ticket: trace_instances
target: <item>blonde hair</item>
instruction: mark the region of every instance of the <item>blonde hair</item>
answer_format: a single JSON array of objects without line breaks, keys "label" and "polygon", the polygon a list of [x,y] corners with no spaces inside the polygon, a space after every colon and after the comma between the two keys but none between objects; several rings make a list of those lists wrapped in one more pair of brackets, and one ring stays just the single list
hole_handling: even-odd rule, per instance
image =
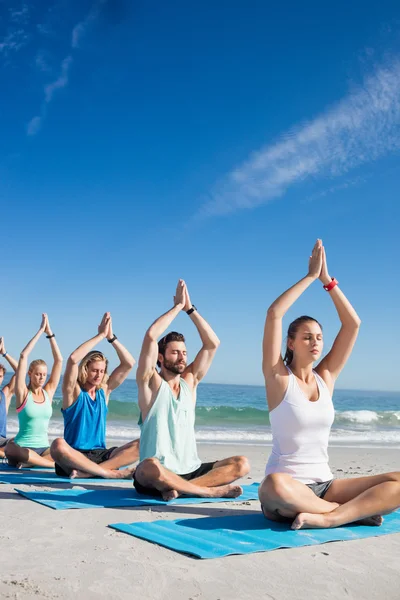
[{"label": "blonde hair", "polygon": [[4,376],[7,370],[5,366],[1,364],[0,365],[0,372],[4,372],[3,373]]},{"label": "blonde hair", "polygon": [[78,369],[78,382],[81,387],[83,387],[87,380],[88,370],[88,366],[93,362],[97,361],[101,361],[105,362],[105,372],[102,380],[99,386],[96,386],[96,389],[101,389],[103,385],[107,382],[108,378],[107,370],[108,368],[108,359],[100,352],[95,350],[88,353],[82,360],[79,364]]},{"label": "blonde hair", "polygon": [[[28,370],[28,373],[34,370],[36,367],[43,366],[47,367],[47,366],[46,362],[42,359],[36,359],[30,363]],[[31,380],[29,379],[28,389],[30,389],[31,385]]]}]

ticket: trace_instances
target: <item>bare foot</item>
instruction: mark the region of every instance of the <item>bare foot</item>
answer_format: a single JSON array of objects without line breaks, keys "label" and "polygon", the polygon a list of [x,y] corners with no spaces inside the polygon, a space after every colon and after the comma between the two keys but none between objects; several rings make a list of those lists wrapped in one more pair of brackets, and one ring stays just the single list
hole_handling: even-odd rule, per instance
[{"label": "bare foot", "polygon": [[86,472],[74,469],[75,470],[72,470],[69,476],[71,479],[80,478],[91,478],[98,477]]},{"label": "bare foot", "polygon": [[86,472],[75,469],[71,471],[69,478],[73,479],[86,478],[90,479],[91,478],[118,479],[132,479],[133,473],[136,469],[111,470],[104,469],[103,475],[96,474],[96,475]]},{"label": "bare foot", "polygon": [[230,484],[228,485],[208,488],[210,491],[210,497],[225,498],[235,498],[239,496],[243,493],[243,489],[237,485]]},{"label": "bare foot", "polygon": [[296,530],[300,529],[313,528],[327,528],[331,526],[330,522],[325,514],[299,513],[294,520],[291,526],[292,529]]},{"label": "bare foot", "polygon": [[169,490],[166,492],[162,493],[163,500],[166,501],[170,501],[175,499],[179,497],[180,494],[175,490]]},{"label": "bare foot", "polygon": [[110,471],[114,473],[113,478],[120,479],[132,479],[136,469],[134,466],[134,468],[130,468],[118,470]]},{"label": "bare foot", "polygon": [[380,515],[375,515],[377,516],[372,516],[355,522],[362,525],[374,526],[378,526],[382,525],[383,521],[383,517]]}]

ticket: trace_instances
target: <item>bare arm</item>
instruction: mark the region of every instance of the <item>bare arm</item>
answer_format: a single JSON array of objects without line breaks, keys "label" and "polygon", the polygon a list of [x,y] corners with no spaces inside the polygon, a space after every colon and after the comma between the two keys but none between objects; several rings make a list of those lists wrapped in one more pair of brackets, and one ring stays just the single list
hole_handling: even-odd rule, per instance
[{"label": "bare arm", "polygon": [[[128,350],[124,347],[118,339],[116,339],[111,343],[117,354],[120,361],[120,364],[114,369],[109,378],[106,387],[106,394],[107,396],[125,380],[135,364],[135,360]],[[107,337],[108,340],[112,340],[114,336],[112,326],[112,320],[110,316],[109,327]]]},{"label": "bare arm", "polygon": [[[190,373],[193,377],[193,385],[196,387],[201,380],[206,374],[210,367],[220,343],[219,339],[211,327],[203,317],[196,310],[190,314],[190,318],[196,327],[202,342],[202,347],[191,364],[185,369],[185,374]],[[192,305],[187,287],[185,285],[185,305],[183,308],[184,312],[192,309]]]},{"label": "bare arm", "polygon": [[28,358],[30,353],[33,349],[46,327],[46,315],[42,314],[42,322],[40,328],[33,338],[28,343],[21,353],[17,368],[16,375],[15,393],[16,397],[16,407],[18,408],[23,403],[28,391],[25,380],[28,366]]},{"label": "bare arm", "polygon": [[53,397],[60,380],[63,361],[63,358],[59,349],[57,343],[50,326],[48,316],[46,320],[46,325],[45,332],[47,336],[54,336],[49,338],[51,348],[53,357],[53,365],[50,376],[45,388],[49,395],[52,400]]},{"label": "bare arm", "polygon": [[[330,351],[318,366],[316,370],[332,389],[335,381],[349,358],[357,338],[361,322],[356,312],[337,284],[329,293],[332,299],[341,322],[341,327]],[[325,250],[323,247],[323,265],[321,271],[320,279],[324,285],[329,284],[332,280],[328,272]]]},{"label": "bare arm", "polygon": [[138,384],[148,383],[156,372],[156,367],[158,356],[158,340],[183,308],[184,306],[184,283],[180,280],[178,283],[177,292],[174,301],[174,306],[168,311],[155,320],[146,332],[140,353],[136,377]]},{"label": "bare arm", "polygon": [[264,331],[263,344],[263,373],[266,380],[271,377],[276,376],[287,376],[287,371],[283,361],[281,353],[282,341],[282,320],[285,314],[294,303],[313,282],[319,277],[322,263],[322,244],[318,239],[310,256],[308,274],[276,299],[268,309],[267,314]]},{"label": "bare arm", "polygon": [[10,356],[8,352],[6,350],[5,344],[4,337],[0,337],[0,353],[7,361],[13,370],[15,372],[16,372],[18,365],[18,364],[17,360]]},{"label": "bare arm", "polygon": [[64,374],[62,387],[63,399],[63,409],[67,408],[73,404],[80,392],[80,388],[77,381],[78,377],[78,364],[90,350],[94,348],[96,344],[103,340],[107,336],[110,318],[109,313],[105,313],[98,328],[98,334],[82,344],[69,356]]},{"label": "bare arm", "polygon": [[136,377],[139,392],[138,397],[138,401],[143,420],[145,419],[147,414],[151,407],[152,397],[152,386],[157,389],[162,381],[156,369],[158,354],[158,338],[161,337],[172,322],[183,308],[185,304],[184,293],[184,282],[179,280],[174,301],[174,307],[162,315],[150,326],[145,335],[140,353]]},{"label": "bare arm", "polygon": [[[16,378],[15,374],[11,378],[9,382],[3,387],[3,392],[5,397],[6,403],[6,411],[8,411],[12,396],[14,394]],[[17,370],[18,364],[16,360],[8,354],[6,350],[4,338],[0,336],[0,353],[7,361],[11,367],[15,372]]]}]

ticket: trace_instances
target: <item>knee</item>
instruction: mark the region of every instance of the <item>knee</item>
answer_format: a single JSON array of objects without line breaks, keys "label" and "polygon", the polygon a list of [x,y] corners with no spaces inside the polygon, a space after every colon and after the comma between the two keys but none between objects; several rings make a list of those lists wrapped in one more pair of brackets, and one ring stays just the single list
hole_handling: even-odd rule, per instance
[{"label": "knee", "polygon": [[234,459],[237,473],[236,473],[238,478],[243,477],[246,475],[250,472],[250,463],[246,456],[235,456]]},{"label": "knee", "polygon": [[261,503],[265,503],[267,500],[272,501],[286,498],[290,493],[292,479],[289,474],[281,473],[274,473],[265,477],[259,488],[259,496]]},{"label": "knee", "polygon": [[143,485],[149,481],[153,481],[159,479],[161,472],[161,465],[157,458],[147,458],[142,461],[138,466],[135,472],[135,478]]},{"label": "knee", "polygon": [[387,473],[386,476],[388,481],[400,483],[400,472],[389,472],[391,473]]},{"label": "knee", "polygon": [[50,453],[52,458],[56,461],[65,454],[69,446],[68,445],[63,438],[56,438],[52,443],[50,447]]},{"label": "knee", "polygon": [[12,441],[11,441],[6,444],[6,445],[4,449],[4,452],[7,459],[13,459],[18,458],[19,450],[20,447]]}]

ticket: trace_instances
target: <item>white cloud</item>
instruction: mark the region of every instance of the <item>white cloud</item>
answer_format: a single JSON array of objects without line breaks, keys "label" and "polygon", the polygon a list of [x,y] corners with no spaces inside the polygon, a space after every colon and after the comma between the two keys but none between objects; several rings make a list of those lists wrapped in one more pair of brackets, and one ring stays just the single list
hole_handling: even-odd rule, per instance
[{"label": "white cloud", "polygon": [[80,22],[73,28],[71,38],[71,44],[72,48],[78,48],[81,40],[84,35],[85,35],[87,30],[96,19],[97,19],[101,5],[105,3],[105,0],[98,0],[96,4],[84,20]]},{"label": "white cloud", "polygon": [[334,106],[313,120],[285,133],[276,143],[267,146],[252,155],[247,161],[225,176],[212,192],[200,211],[200,216],[223,215],[247,208],[253,208],[283,195],[288,188],[310,177],[338,177],[363,164],[371,162],[384,155],[400,149],[400,59],[379,68],[364,80],[363,84]]},{"label": "white cloud", "polygon": [[45,103],[47,104],[51,101],[56,90],[64,88],[68,84],[69,72],[70,67],[72,63],[72,56],[68,55],[62,62],[61,65],[61,72],[58,78],[45,86]]},{"label": "white cloud", "polygon": [[32,136],[37,134],[41,127],[42,117],[38,116],[32,118],[27,127],[27,134],[28,136]]}]

